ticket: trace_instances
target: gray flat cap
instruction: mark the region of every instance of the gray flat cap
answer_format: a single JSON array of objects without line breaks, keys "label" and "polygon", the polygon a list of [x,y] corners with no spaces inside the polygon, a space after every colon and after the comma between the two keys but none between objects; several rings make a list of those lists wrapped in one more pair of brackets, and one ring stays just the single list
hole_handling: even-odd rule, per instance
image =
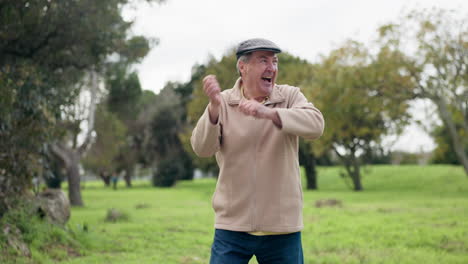
[{"label": "gray flat cap", "polygon": [[236,54],[237,58],[238,58],[243,55],[254,51],[260,50],[271,51],[275,53],[279,53],[282,51],[281,50],[276,44],[271,41],[265,39],[259,38],[256,38],[252,39],[246,40],[240,43],[237,49]]}]

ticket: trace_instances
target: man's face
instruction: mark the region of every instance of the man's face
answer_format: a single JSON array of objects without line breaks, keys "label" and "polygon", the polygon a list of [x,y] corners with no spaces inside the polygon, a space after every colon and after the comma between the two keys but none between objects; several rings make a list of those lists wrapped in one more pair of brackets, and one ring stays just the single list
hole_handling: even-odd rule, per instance
[{"label": "man's face", "polygon": [[245,63],[241,62],[239,66],[242,75],[242,79],[245,86],[249,91],[249,95],[255,97],[265,96],[269,96],[274,86],[278,71],[278,59],[275,53],[270,51],[254,51],[251,55],[249,61]]}]

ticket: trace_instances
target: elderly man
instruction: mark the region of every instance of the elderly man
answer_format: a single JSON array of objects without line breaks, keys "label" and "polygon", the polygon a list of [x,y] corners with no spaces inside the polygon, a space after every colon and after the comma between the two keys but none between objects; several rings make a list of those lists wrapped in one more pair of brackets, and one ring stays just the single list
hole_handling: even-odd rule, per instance
[{"label": "elderly man", "polygon": [[277,45],[267,39],[249,39],[239,44],[236,54],[238,59],[237,66],[240,76],[233,88],[222,91],[214,75],[207,75],[203,81],[203,89],[210,102],[193,131],[191,142],[193,149],[198,156],[205,157],[215,155],[220,169],[217,185],[212,201],[212,205],[215,212],[215,234],[211,252],[210,263],[247,263],[255,255],[259,263],[279,263],[284,264],[303,263],[303,257],[300,231],[303,227],[302,214],[302,191],[298,157],[298,135],[307,139],[317,139],[323,133],[324,121],[321,112],[310,103],[301,92],[299,88],[275,83],[278,72],[278,58],[276,54],[282,52]]}]

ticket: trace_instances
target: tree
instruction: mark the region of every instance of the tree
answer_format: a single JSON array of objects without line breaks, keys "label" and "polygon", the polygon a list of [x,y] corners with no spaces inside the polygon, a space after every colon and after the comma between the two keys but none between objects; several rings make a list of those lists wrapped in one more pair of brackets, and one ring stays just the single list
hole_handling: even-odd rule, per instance
[{"label": "tree", "polygon": [[150,111],[142,113],[145,114],[139,119],[141,123],[145,124],[145,131],[143,144],[145,156],[145,164],[156,167],[153,176],[153,183],[157,186],[170,187],[178,180],[183,179],[193,179],[193,166],[190,158],[183,148],[179,136],[183,129],[184,124],[183,119],[183,114],[185,110],[181,105],[180,97],[175,93],[174,83],[168,83],[156,98],[152,106]]},{"label": "tree", "polygon": [[[457,156],[450,134],[447,127],[443,125],[435,126],[431,134],[434,139],[437,145],[436,149],[433,152],[432,162],[435,163],[448,164],[461,165],[460,161]],[[461,138],[466,138],[468,132],[463,130],[461,123],[461,116],[454,116],[453,118],[458,134],[461,135]],[[468,141],[465,141],[464,151],[468,153]]]},{"label": "tree", "polygon": [[138,76],[135,72],[128,73],[130,67],[124,63],[120,63],[110,68],[107,74],[107,86],[109,90],[107,101],[107,107],[127,128],[126,140],[124,145],[120,148],[119,153],[114,162],[119,165],[114,169],[118,172],[125,172],[124,177],[127,187],[131,187],[131,180],[137,161],[138,151],[136,141],[137,134],[140,132],[136,124],[137,117],[142,109],[140,103],[142,91]]},{"label": "tree", "polygon": [[109,93],[107,100],[108,109],[119,117],[123,121],[131,127],[133,122],[135,121],[135,110],[139,110],[137,107],[142,91],[138,76],[136,72],[133,72],[129,74],[124,70],[120,69],[113,69],[112,76],[109,76],[107,80],[107,86]]},{"label": "tree", "polygon": [[141,110],[138,115],[136,123],[134,128],[137,132],[133,138],[135,146],[137,150],[137,162],[146,168],[152,167],[153,164],[152,153],[154,149],[148,147],[147,144],[148,133],[147,130],[148,125],[151,121],[151,119],[155,112],[156,103],[158,99],[157,95],[153,92],[149,90],[144,90],[140,98],[140,104]]},{"label": "tree", "polygon": [[[91,72],[102,73],[103,64],[111,54],[128,54],[126,48],[131,41],[128,37],[131,23],[124,20],[121,15],[121,8],[130,2],[126,0],[106,0],[100,1],[84,0],[80,1],[68,0],[59,1],[39,0],[35,1],[15,0],[0,3],[0,91],[2,95],[0,101],[0,168],[0,214],[12,206],[12,200],[29,188],[32,177],[44,174],[47,170],[45,154],[52,152],[50,143],[60,136],[59,121],[62,117],[61,111],[75,102],[82,86],[77,84],[84,81]],[[71,184],[78,184],[73,190],[79,190],[79,181],[70,181]],[[66,146],[61,143],[54,146]]]},{"label": "tree", "polygon": [[[79,166],[83,155],[87,150],[91,144],[93,136],[95,117],[95,111],[99,96],[99,80],[96,72],[93,71],[89,73],[88,82],[85,82],[85,86],[74,104],[70,106],[63,108],[61,121],[58,122],[66,128],[65,132],[59,141],[52,145],[51,149],[53,154],[60,160],[67,173],[68,183],[68,194],[71,205],[78,206],[84,206],[81,195],[80,176]],[[81,126],[85,122],[87,127],[84,133],[84,140],[79,143],[79,137],[82,132]]]},{"label": "tree", "polygon": [[[468,141],[466,134],[468,130],[468,47],[468,23],[466,15],[458,12],[434,8],[430,10],[414,11],[408,13],[397,23],[389,24],[381,27],[381,43],[387,47],[405,53],[407,57],[411,58],[411,62],[402,64],[411,75],[417,87],[414,91],[414,95],[419,98],[430,100],[437,108],[438,113],[450,138],[452,146],[458,160],[464,168],[468,177],[468,153],[465,147]],[[457,129],[456,118],[459,118],[461,129]],[[416,50],[412,49],[410,45],[417,46]]]},{"label": "tree", "polygon": [[107,186],[110,184],[110,176],[115,171],[117,171],[117,165],[116,161],[121,149],[125,144],[126,140],[126,127],[115,115],[107,110],[107,102],[104,101],[99,104],[96,111],[96,118],[94,130],[96,134],[95,137],[95,141],[83,160],[83,164],[85,168],[92,171],[101,177]]},{"label": "tree", "polygon": [[[72,137],[64,138],[65,142],[61,142],[53,146],[52,150],[63,162],[63,164],[67,171],[69,185],[69,196],[71,204],[79,206],[83,205],[81,197],[79,167],[81,159],[89,148],[93,140],[95,111],[97,103],[104,98],[105,92],[100,86],[104,83],[103,77],[99,77],[97,71],[92,71],[89,75],[89,85],[85,85],[86,89],[81,89],[82,93],[77,102],[72,106],[64,108],[63,115],[66,120],[65,122],[71,125],[67,132]],[[145,56],[149,50],[148,41],[141,37],[134,37],[118,47],[119,55],[119,61],[108,63],[103,62],[100,76],[105,76],[107,79],[104,87],[109,90],[108,97],[108,107],[115,112],[126,125],[128,129],[132,128],[134,123],[131,113],[135,116],[137,115],[136,111],[131,111],[137,104],[138,99],[141,94],[141,88],[137,74],[133,72],[127,75],[127,71],[131,64],[140,60],[140,56]],[[132,148],[132,140],[131,136],[126,136],[131,138],[125,144],[121,146],[119,155],[114,159],[114,164],[119,164],[115,168],[116,171],[126,170],[125,178],[128,186],[132,185],[130,179],[135,162],[135,154]],[[78,138],[83,134],[85,135],[82,143],[78,143]],[[107,171],[107,173],[115,174],[115,171]],[[82,129],[84,123],[86,123],[86,129]],[[105,134],[100,134],[101,138]]]},{"label": "tree", "polygon": [[4,1],[0,8],[0,70],[1,108],[0,123],[1,130],[0,142],[1,156],[0,161],[2,169],[0,183],[0,214],[11,207],[11,201],[30,186],[31,178],[41,174],[47,169],[45,156],[50,151],[46,143],[59,134],[56,128],[56,120],[60,118],[60,106],[72,104],[79,90],[72,84],[78,81],[84,74],[82,70],[94,63],[92,56],[78,56],[89,44],[85,43],[90,39],[77,39],[71,25],[79,27],[88,23],[84,19],[75,15],[69,10],[82,9],[79,3],[56,4],[49,1],[20,1]]},{"label": "tree", "polygon": [[372,145],[379,145],[380,139],[388,133],[398,133],[408,121],[409,117],[406,112],[413,85],[410,76],[399,70],[399,62],[406,58],[400,53],[384,48],[373,55],[360,43],[353,41],[348,41],[341,47],[331,52],[329,56],[323,57],[321,63],[317,65],[314,77],[306,91],[312,98],[316,98],[316,105],[323,113],[327,129],[319,142],[315,147],[320,153],[331,148],[339,158],[346,169],[347,175],[351,180],[355,191],[363,190],[360,168],[362,164],[361,157],[372,149]]}]

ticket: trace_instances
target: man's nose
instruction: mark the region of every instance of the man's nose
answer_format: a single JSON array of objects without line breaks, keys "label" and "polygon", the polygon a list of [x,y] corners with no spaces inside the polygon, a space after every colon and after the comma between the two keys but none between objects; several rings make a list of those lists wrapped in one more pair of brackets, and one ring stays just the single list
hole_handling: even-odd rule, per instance
[{"label": "man's nose", "polygon": [[271,63],[267,63],[267,67],[266,69],[270,71],[276,71],[277,67],[276,66],[272,61]]}]

